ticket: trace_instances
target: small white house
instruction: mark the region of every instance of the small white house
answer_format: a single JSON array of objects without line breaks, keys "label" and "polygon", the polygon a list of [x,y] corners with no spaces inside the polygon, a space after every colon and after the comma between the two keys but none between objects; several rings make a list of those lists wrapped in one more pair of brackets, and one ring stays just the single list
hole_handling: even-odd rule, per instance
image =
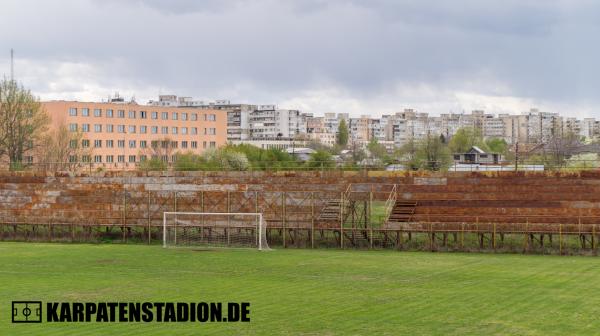
[{"label": "small white house", "polygon": [[503,159],[502,155],[498,153],[488,153],[476,146],[472,146],[468,152],[464,153],[454,153],[453,158],[455,163],[472,164],[497,164],[504,160]]},{"label": "small white house", "polygon": [[315,153],[316,152],[314,149],[302,147],[296,147],[298,148],[290,147],[292,148],[287,148],[285,151],[293,156],[297,158],[301,161],[308,161],[310,158],[311,154]]}]

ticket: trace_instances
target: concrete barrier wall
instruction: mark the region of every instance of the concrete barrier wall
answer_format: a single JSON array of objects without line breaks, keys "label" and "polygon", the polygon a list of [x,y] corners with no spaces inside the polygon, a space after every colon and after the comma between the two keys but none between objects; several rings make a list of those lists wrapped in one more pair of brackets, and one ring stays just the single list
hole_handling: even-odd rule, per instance
[{"label": "concrete barrier wall", "polygon": [[436,174],[389,172],[362,172],[181,172],[174,174],[127,172],[111,172],[73,176],[66,174],[38,175],[27,173],[5,173],[0,176],[0,208],[1,222],[89,221],[96,223],[128,223],[149,217],[157,221],[163,211],[190,209],[199,211],[201,201],[205,211],[262,211],[274,218],[283,217],[281,199],[289,209],[296,207],[299,213],[311,205],[306,201],[309,196],[315,198],[317,210],[345,190],[350,183],[353,191],[372,191],[374,200],[385,201],[392,184],[398,185],[398,199],[417,200],[418,204],[415,219],[422,221],[497,221],[516,222],[523,221],[523,217],[532,222],[569,222],[600,223],[600,172],[565,173],[561,174],[495,172],[491,173],[440,173]]}]

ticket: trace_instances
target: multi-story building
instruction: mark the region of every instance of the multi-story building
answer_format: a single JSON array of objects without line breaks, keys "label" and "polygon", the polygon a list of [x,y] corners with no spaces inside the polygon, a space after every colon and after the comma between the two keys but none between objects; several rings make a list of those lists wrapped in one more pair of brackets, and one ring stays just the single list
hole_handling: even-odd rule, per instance
[{"label": "multi-story building", "polygon": [[492,115],[486,115],[482,120],[482,135],[486,138],[498,138],[505,139],[505,124],[504,119],[499,117],[495,117]]},{"label": "multi-story building", "polygon": [[584,136],[587,138],[596,138],[600,136],[600,121],[597,121],[593,118],[584,118],[582,122],[581,123],[581,130],[580,135]]},{"label": "multi-story building", "polygon": [[369,123],[370,117],[364,115],[359,118],[349,118],[349,138],[351,143],[358,145],[364,146],[370,141],[371,137]]},{"label": "multi-story building", "polygon": [[543,143],[547,142],[555,136],[560,134],[562,129],[562,119],[558,113],[544,112],[538,110],[533,107],[530,111],[522,113],[527,117],[527,134],[528,136],[527,143]]},{"label": "multi-story building", "polygon": [[99,167],[133,168],[140,162],[155,156],[166,162],[174,162],[176,152],[191,152],[199,154],[209,148],[216,148],[227,143],[227,115],[224,111],[162,105],[140,105],[133,103],[108,103],[65,101],[48,101],[41,104],[51,118],[51,125],[55,128],[63,125],[73,132],[82,132],[83,136],[81,147],[90,149],[91,155],[82,157],[69,157],[70,162],[90,162]]},{"label": "multi-story building", "polygon": [[305,117],[297,110],[277,109],[275,105],[261,105],[250,113],[249,119],[250,135],[252,140],[263,139],[292,139],[298,136],[303,129],[306,133],[306,126],[302,124]]}]

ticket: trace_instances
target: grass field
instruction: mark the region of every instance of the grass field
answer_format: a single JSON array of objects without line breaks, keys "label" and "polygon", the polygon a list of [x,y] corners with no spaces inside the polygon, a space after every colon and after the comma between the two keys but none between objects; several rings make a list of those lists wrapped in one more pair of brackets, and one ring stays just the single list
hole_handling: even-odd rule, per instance
[{"label": "grass field", "polygon": [[[600,327],[596,317],[600,314],[600,263],[597,258],[519,255],[418,253],[386,251],[278,250],[267,252],[239,250],[194,251],[187,249],[165,249],[155,246],[129,245],[74,245],[19,243],[0,243],[0,335],[127,334],[209,335],[213,334],[312,335],[462,335],[466,334],[571,335],[598,334]],[[10,323],[11,300],[72,301],[92,302],[109,301],[251,301],[251,323],[50,323],[18,325]]]}]

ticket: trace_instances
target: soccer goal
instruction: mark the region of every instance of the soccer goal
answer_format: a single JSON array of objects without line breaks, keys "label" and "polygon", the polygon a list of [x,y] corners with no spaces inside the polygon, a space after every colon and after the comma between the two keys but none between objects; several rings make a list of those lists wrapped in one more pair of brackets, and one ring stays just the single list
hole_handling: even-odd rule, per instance
[{"label": "soccer goal", "polygon": [[193,212],[163,212],[163,247],[186,246],[209,246],[258,248],[260,250],[269,250],[266,234],[266,222],[263,217],[262,213],[215,213]]}]

